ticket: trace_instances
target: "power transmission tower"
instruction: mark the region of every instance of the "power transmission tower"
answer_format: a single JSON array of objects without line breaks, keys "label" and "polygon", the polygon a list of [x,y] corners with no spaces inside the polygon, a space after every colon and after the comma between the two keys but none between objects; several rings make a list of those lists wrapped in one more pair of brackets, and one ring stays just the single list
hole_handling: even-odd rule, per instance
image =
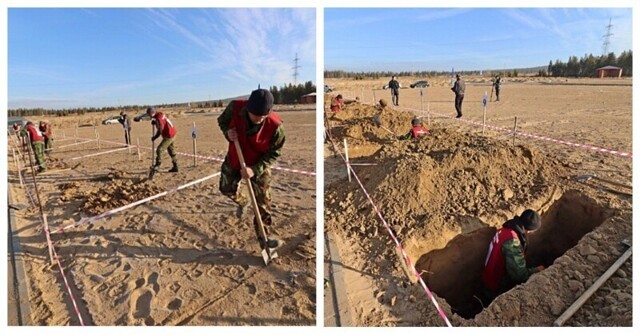
[{"label": "power transmission tower", "polygon": [[297,85],[297,81],[298,75],[299,74],[298,70],[300,67],[298,64],[299,59],[297,53],[296,54],[294,61],[294,67],[292,68],[294,72],[293,71],[294,81],[294,85]]},{"label": "power transmission tower", "polygon": [[607,27],[607,32],[604,36],[603,34],[603,39],[604,39],[602,48],[603,52],[603,54],[605,57],[608,53],[608,48],[610,44],[610,37],[614,35],[613,34],[611,31],[612,26],[611,22],[611,18],[610,17],[609,24],[605,27]]}]

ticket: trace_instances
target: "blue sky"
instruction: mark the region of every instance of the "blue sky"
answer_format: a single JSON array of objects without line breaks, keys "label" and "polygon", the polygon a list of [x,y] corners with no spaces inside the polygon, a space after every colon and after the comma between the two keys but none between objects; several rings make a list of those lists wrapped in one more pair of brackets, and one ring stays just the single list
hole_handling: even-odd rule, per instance
[{"label": "blue sky", "polygon": [[296,53],[299,59],[298,83],[312,80],[315,84],[316,36],[315,9],[197,9],[149,9],[9,8],[8,15],[8,108],[64,108],[82,106],[109,106],[133,104],[156,104],[226,98],[248,94],[260,84],[264,87],[279,86],[294,81],[293,70]]},{"label": "blue sky", "polygon": [[378,70],[400,71],[411,70],[475,70],[531,67],[545,65],[557,59],[566,62],[570,56],[598,55],[602,54],[603,36],[611,18],[613,35],[610,39],[609,52],[615,52],[617,56],[623,51],[632,49],[632,9],[582,8],[485,8],[480,9],[464,8],[390,9],[386,8],[368,9],[331,8],[325,10],[325,68],[331,70],[365,71]]}]

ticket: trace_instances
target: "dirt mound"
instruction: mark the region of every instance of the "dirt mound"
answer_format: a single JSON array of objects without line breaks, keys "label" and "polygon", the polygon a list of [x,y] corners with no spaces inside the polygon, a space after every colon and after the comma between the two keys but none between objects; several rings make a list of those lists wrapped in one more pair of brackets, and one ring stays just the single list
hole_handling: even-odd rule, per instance
[{"label": "dirt mound", "polygon": [[166,191],[157,186],[144,182],[146,179],[139,179],[117,180],[103,188],[94,190],[85,194],[86,201],[81,209],[86,213],[92,215],[100,214],[111,209],[123,206],[147,197]]},{"label": "dirt mound", "polygon": [[[517,145],[468,132],[462,132],[434,125],[425,140],[398,141],[370,120],[377,116],[384,127],[397,134],[408,131],[413,114],[356,104],[334,115],[332,133],[337,140],[347,139],[351,162],[368,162],[376,165],[353,166],[360,180],[403,245],[427,284],[439,298],[439,302],[456,325],[550,325],[593,281],[596,274],[604,272],[624,248],[618,242],[631,233],[630,204],[627,200],[596,192],[573,181],[574,172],[562,162],[530,145]],[[442,321],[428,299],[414,299],[425,294],[419,285],[407,286],[400,260],[384,228],[367,198],[355,183],[346,183],[346,176],[327,185],[325,192],[325,229],[338,233],[352,249],[348,266],[374,274],[376,288],[385,294],[377,300],[384,305],[379,309],[402,324],[421,325],[441,325]],[[529,238],[528,266],[545,265],[548,269],[499,297],[486,309],[476,305],[473,297],[489,242],[503,222],[519,214],[526,208],[533,208],[542,213],[543,227]],[[609,309],[609,314],[617,311],[625,315],[617,320],[630,320],[630,303],[621,303]],[[620,290],[618,281],[611,291],[626,298],[626,292]],[[548,292],[543,297],[534,292]],[[601,297],[599,303],[609,301]],[[577,324],[583,324],[583,316]]]},{"label": "dirt mound", "polygon": [[88,215],[96,215],[115,208],[120,207],[139,200],[165,191],[165,190],[147,181],[147,178],[132,177],[126,172],[118,170],[113,170],[105,175],[94,179],[95,182],[104,182],[105,186],[97,188],[85,189],[82,188],[82,183],[78,182],[62,183],[57,187],[62,192],[59,198],[61,202],[66,202],[73,199],[83,201],[80,210]]}]

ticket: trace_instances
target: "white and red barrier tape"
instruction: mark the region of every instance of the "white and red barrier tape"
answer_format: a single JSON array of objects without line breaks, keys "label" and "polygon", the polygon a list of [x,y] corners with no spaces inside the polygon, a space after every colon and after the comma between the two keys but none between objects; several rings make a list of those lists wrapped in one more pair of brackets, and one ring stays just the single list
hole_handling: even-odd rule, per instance
[{"label": "white and red barrier tape", "polygon": [[[84,323],[82,317],[75,299],[69,284],[69,282],[66,276],[63,268],[60,262],[59,257],[53,246],[51,246],[56,264],[57,264],[63,279],[68,292],[75,311],[79,320],[81,326],[84,326]],[[50,232],[45,227],[45,234],[50,235]]]},{"label": "white and red barrier tape", "polygon": [[106,212],[89,218],[84,218],[72,224],[59,228],[52,232],[54,234],[63,232],[68,229],[84,224],[87,224],[95,221],[112,215],[127,209],[150,201],[188,187],[207,180],[220,175],[220,171],[216,173],[196,180],[195,180],[177,187],[160,193],[137,201]]},{"label": "white and red barrier tape", "polygon": [[[545,136],[516,131],[515,134],[521,136],[541,140],[548,141],[554,143],[566,145],[610,154],[622,157],[632,158],[632,153],[618,151],[590,145],[555,139]],[[480,122],[460,118],[456,118],[453,116],[442,114],[430,111],[420,111],[422,110],[406,107],[401,108],[425,114],[431,114],[461,122],[482,127],[484,125]],[[510,133],[514,133],[513,129],[506,128],[490,125],[485,125],[485,127],[499,131]]]},{"label": "white and red barrier tape", "polygon": [[[277,166],[272,166],[271,169],[287,172],[306,175],[309,176],[316,176],[317,173],[298,169],[293,169]],[[220,158],[216,157],[199,155],[189,154],[191,153],[176,152],[176,154],[189,157],[194,157],[205,160],[223,162],[225,158]],[[124,143],[112,141],[105,140],[101,140],[102,142],[107,143],[123,145]],[[152,148],[141,146],[140,148],[149,150]],[[137,146],[132,146],[133,149]]]},{"label": "white and red barrier tape", "polygon": [[61,146],[56,147],[56,149],[58,149],[73,146],[80,145],[88,143],[95,141],[97,141],[94,139],[90,139],[83,142],[75,143],[73,143]]},{"label": "white and red barrier tape", "polygon": [[119,148],[102,152],[94,153],[77,157],[65,159],[62,160],[64,161],[72,161],[90,157],[98,156],[101,155],[115,152],[130,149],[127,147],[122,147],[124,148]]},{"label": "white and red barrier tape", "polygon": [[390,235],[397,248],[398,248],[403,256],[408,267],[410,269],[414,272],[424,290],[436,308],[440,316],[445,322],[448,327],[452,327],[452,325],[430,290],[416,269],[399,241],[386,221],[357,175],[340,151],[338,151],[337,146],[331,137],[329,137],[335,151],[340,154],[341,157],[356,180],[367,198],[371,204]]}]

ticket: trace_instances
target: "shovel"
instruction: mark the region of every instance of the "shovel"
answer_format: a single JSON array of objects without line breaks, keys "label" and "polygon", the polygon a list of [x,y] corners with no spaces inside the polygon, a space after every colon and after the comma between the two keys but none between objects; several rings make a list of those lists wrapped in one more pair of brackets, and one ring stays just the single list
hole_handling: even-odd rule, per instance
[{"label": "shovel", "polygon": [[[149,180],[152,180],[156,170],[154,169],[155,153],[155,141],[152,140],[152,148],[151,165],[149,175]],[[155,123],[153,120],[152,122],[152,136],[154,136],[155,127]]]},{"label": "shovel", "polygon": [[380,120],[379,115],[377,115],[372,118],[372,122],[376,125],[380,127],[395,137],[394,138],[395,140],[396,135],[390,130],[382,125],[382,121]]},{"label": "shovel", "polygon": [[[259,211],[252,185],[250,180],[246,180],[247,188],[248,188],[254,214],[258,224],[260,237],[264,242],[264,247],[261,252],[264,263],[268,265],[271,260],[278,257],[277,253],[275,251],[271,251],[267,245],[268,240]],[[242,168],[246,168],[246,165],[239,142],[236,140],[234,143]]]}]

